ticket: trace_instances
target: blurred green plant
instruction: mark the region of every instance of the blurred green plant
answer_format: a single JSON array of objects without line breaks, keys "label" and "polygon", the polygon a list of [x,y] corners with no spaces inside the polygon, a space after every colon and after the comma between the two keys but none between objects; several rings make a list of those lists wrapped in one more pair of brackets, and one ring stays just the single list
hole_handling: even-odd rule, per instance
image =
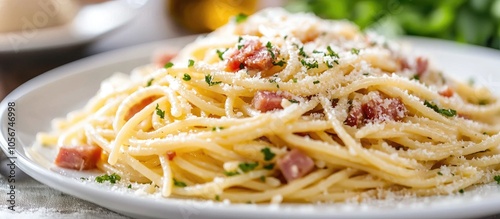
[{"label": "blurred green plant", "polygon": [[500,0],[290,0],[286,8],[291,11],[310,11],[323,18],[336,19],[347,19],[354,22],[363,29],[371,29],[382,34],[390,36],[405,34],[441,38],[500,49]]}]

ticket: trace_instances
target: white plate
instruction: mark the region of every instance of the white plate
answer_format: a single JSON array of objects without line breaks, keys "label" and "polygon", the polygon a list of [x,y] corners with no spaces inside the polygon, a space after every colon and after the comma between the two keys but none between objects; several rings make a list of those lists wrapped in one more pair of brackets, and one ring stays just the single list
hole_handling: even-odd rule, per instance
[{"label": "white plate", "polygon": [[122,26],[132,20],[138,13],[137,9],[143,5],[147,0],[116,0],[97,4],[84,6],[78,13],[72,22],[64,25],[46,28],[15,32],[0,33],[0,53],[22,52],[79,45],[90,42],[103,35]]},{"label": "white plate", "polygon": [[[463,194],[422,198],[412,198],[378,201],[361,204],[284,204],[280,205],[230,204],[219,202],[165,198],[140,195],[124,188],[83,181],[79,178],[82,173],[56,168],[51,164],[54,150],[43,150],[41,156],[29,156],[37,132],[50,130],[50,119],[63,116],[68,112],[80,107],[96,92],[101,81],[117,71],[128,72],[134,67],[147,63],[153,50],[163,46],[178,48],[193,40],[194,37],[181,38],[119,50],[87,58],[64,66],[42,75],[26,83],[7,96],[0,105],[0,142],[3,150],[7,153],[7,130],[8,126],[7,109],[8,102],[15,102],[16,116],[16,154],[18,167],[37,180],[58,190],[124,214],[142,218],[148,217],[155,218],[296,218],[433,218],[441,217],[454,218],[480,217],[500,213],[500,186],[492,183],[468,190]],[[475,73],[478,82],[494,87],[500,82],[500,74],[496,74],[500,69],[500,52],[472,46],[460,46],[449,42],[425,39],[411,38],[409,39],[420,52],[428,52],[444,70],[466,80]]]}]

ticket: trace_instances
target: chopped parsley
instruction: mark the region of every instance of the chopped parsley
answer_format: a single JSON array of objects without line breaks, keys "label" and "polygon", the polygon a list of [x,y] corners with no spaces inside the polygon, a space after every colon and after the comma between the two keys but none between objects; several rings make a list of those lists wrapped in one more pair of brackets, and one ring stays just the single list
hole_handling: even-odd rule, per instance
[{"label": "chopped parsley", "polygon": [[189,59],[188,62],[188,67],[190,67],[194,66],[195,61],[191,59]]},{"label": "chopped parsley", "polygon": [[209,74],[207,75],[205,75],[205,81],[209,86],[213,86],[221,83],[221,81],[213,81],[213,76]]},{"label": "chopped parsley", "polygon": [[168,69],[169,68],[173,67],[175,65],[171,62],[169,62],[165,64],[164,68]]},{"label": "chopped parsley", "polygon": [[235,16],[235,22],[238,23],[244,22],[248,17],[246,14],[240,13],[239,14]]},{"label": "chopped parsley", "polygon": [[311,63],[304,61],[306,60],[301,60],[302,65],[306,67],[308,70],[314,68],[318,68],[319,64],[318,66],[318,61],[314,60],[315,61]]},{"label": "chopped parsley", "polygon": [[269,79],[269,82],[272,83],[276,83],[276,87],[279,88],[280,88],[279,84],[277,83],[276,79]]},{"label": "chopped parsley", "polygon": [[228,48],[225,49],[227,50],[222,51],[217,49],[216,51],[220,60],[224,60],[223,56],[226,51],[228,51]]},{"label": "chopped parsley", "polygon": [[275,55],[273,51],[272,50],[272,46],[271,42],[268,41],[266,45],[266,47],[271,56],[273,60],[275,59]]},{"label": "chopped parsley", "polygon": [[115,184],[116,182],[121,180],[121,177],[115,173],[114,173],[110,175],[106,174],[99,176],[98,175],[95,179],[95,181],[99,183],[104,183],[102,182],[108,181],[112,184]]},{"label": "chopped parsley", "polygon": [[[269,147],[266,147],[260,150],[263,154],[264,155],[264,159],[265,161],[269,161],[273,159],[276,155],[276,154],[271,151]],[[291,103],[291,100],[290,101]]]},{"label": "chopped parsley", "polygon": [[88,178],[84,177],[80,177],[81,180],[88,180]]},{"label": "chopped parsley", "polygon": [[132,185],[130,184],[126,187],[130,189],[132,188]]},{"label": "chopped parsley", "polygon": [[174,186],[181,187],[186,187],[187,185],[185,182],[179,181],[174,178],[173,179]]},{"label": "chopped parsley", "polygon": [[252,163],[248,163],[244,162],[246,163],[241,163],[237,166],[244,172],[245,172],[245,173],[255,169],[258,165],[258,162]]},{"label": "chopped parsley", "polygon": [[150,78],[152,79],[148,80],[146,87],[147,87],[151,86],[154,79],[155,78]]},{"label": "chopped parsley", "polygon": [[420,80],[420,76],[417,74],[416,74],[410,79],[419,81]]},{"label": "chopped parsley", "polygon": [[216,201],[220,201],[220,196],[219,195],[215,195],[215,199]]},{"label": "chopped parsley", "polygon": [[323,53],[324,55],[324,52],[316,50],[313,50],[313,53]]},{"label": "chopped parsley", "polygon": [[292,78],[293,83],[297,83],[297,78]]},{"label": "chopped parsley", "polygon": [[283,60],[281,60],[277,62],[272,61],[274,62],[272,64],[276,66],[277,65],[281,67],[283,67],[283,66],[286,62]]},{"label": "chopped parsley", "polygon": [[450,109],[442,109],[440,108],[435,104],[426,100],[424,101],[424,105],[432,109],[436,112],[439,113],[444,116],[448,117],[452,117],[457,115],[457,114],[456,110]]},{"label": "chopped parsley", "polygon": [[436,173],[441,176],[444,175],[440,172]]},{"label": "chopped parsley", "polygon": [[213,126],[212,131],[222,130],[225,128],[223,127],[214,127]]},{"label": "chopped parsley", "polygon": [[352,48],[351,51],[352,54],[359,55],[360,50],[356,48]]},{"label": "chopped parsley", "polygon": [[339,58],[339,55],[335,52],[332,50],[330,46],[327,46],[327,48],[328,54],[326,55],[333,57]]},{"label": "chopped parsley", "polygon": [[243,46],[241,43],[241,41],[244,39],[240,36],[239,36],[238,40],[238,44],[237,47],[239,51]]},{"label": "chopped parsley", "polygon": [[317,84],[321,82],[318,80],[315,81],[313,81],[313,84]]},{"label": "chopped parsley", "polygon": [[486,99],[483,99],[479,100],[478,104],[481,105],[485,105],[489,104],[489,101]]},{"label": "chopped parsley", "polygon": [[289,102],[294,103],[298,103],[300,102],[294,99],[289,99],[288,98]]},{"label": "chopped parsley", "polygon": [[367,72],[363,73],[364,76],[368,76],[369,74],[370,73],[365,73]]},{"label": "chopped parsley", "polygon": [[232,176],[239,175],[239,172],[235,171],[224,171],[224,174],[227,176]]},{"label": "chopped parsley", "polygon": [[164,119],[165,115],[165,111],[164,111],[159,108],[159,104],[157,104],[155,110],[156,108],[156,113],[159,117],[160,115],[160,118]]},{"label": "chopped parsley", "polygon": [[185,81],[190,81],[191,80],[191,76],[189,74],[185,73],[184,72],[183,79]]},{"label": "chopped parsley", "polygon": [[265,176],[261,176],[260,179],[262,182],[266,182],[266,177]]},{"label": "chopped parsley", "polygon": [[267,170],[271,170],[274,169],[275,164],[271,163],[271,164],[264,165],[263,168]]},{"label": "chopped parsley", "polygon": [[329,68],[333,68],[334,67],[332,63],[327,61],[324,61],[324,62]]},{"label": "chopped parsley", "polygon": [[500,175],[496,175],[495,177],[494,175],[494,180],[498,183],[496,184],[500,184]]},{"label": "chopped parsley", "polygon": [[302,46],[299,50],[299,55],[303,57],[308,58],[308,56],[304,51]]},{"label": "chopped parsley", "polygon": [[464,192],[464,189],[460,189],[459,192],[461,194],[465,193]]}]

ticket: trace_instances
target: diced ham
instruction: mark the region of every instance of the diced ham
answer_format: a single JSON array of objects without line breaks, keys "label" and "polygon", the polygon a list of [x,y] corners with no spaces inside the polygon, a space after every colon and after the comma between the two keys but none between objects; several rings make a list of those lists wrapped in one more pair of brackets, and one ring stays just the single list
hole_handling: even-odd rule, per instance
[{"label": "diced ham", "polygon": [[365,122],[373,122],[394,121],[398,121],[402,119],[406,116],[406,109],[404,105],[399,98],[386,98],[384,99],[372,99],[365,103],[361,105]]},{"label": "diced ham", "polygon": [[298,149],[293,149],[282,157],[278,159],[277,163],[280,170],[282,174],[285,178],[288,183],[294,180],[302,177],[306,175],[312,171],[314,167],[314,161],[308,156]]},{"label": "diced ham", "polygon": [[80,145],[82,146],[68,147],[65,146],[60,148],[55,160],[55,164],[60,167],[78,170],[85,170],[92,169],[96,168],[96,164],[100,158],[102,149],[100,147],[92,145]]},{"label": "diced ham", "polygon": [[377,122],[392,121],[399,121],[406,116],[406,108],[399,98],[383,98],[378,95],[366,101],[360,105],[354,104],[350,107],[347,118],[344,122],[344,124],[354,127],[359,127],[367,123]]},{"label": "diced ham", "polygon": [[454,93],[452,89],[448,87],[444,88],[446,89],[441,90],[438,92],[441,96],[445,97],[449,97],[453,96]]},{"label": "diced ham", "polygon": [[158,66],[162,67],[173,59],[177,54],[177,52],[175,51],[159,51],[161,52],[156,52],[153,56],[153,63],[157,65]]},{"label": "diced ham", "polygon": [[360,106],[352,106],[349,111],[348,116],[344,122],[345,124],[350,126],[353,127],[360,127],[363,123],[364,118],[363,113],[363,112]]},{"label": "diced ham", "polygon": [[403,70],[410,69],[410,66],[408,62],[405,58],[399,58],[398,57],[397,62],[399,66],[399,70]]},{"label": "diced ham", "polygon": [[416,60],[416,74],[419,76],[421,76],[427,71],[428,67],[428,59],[423,57],[417,57]]},{"label": "diced ham", "polygon": [[282,109],[284,108],[280,105],[283,99],[288,97],[287,93],[282,92],[260,91],[258,91],[255,95],[252,101],[252,104],[254,108],[262,112],[265,112],[277,109]]},{"label": "diced ham", "polygon": [[[265,71],[271,69],[273,66],[273,58],[268,50],[260,41],[256,40],[246,40],[244,45],[239,49],[235,50],[230,56],[227,61],[226,70],[232,72],[245,68],[249,70]],[[272,51],[274,52],[275,58],[278,56],[278,50],[273,47]]]},{"label": "diced ham", "polygon": [[152,102],[158,98],[155,96],[150,96],[152,97],[144,98],[143,100],[136,104],[131,107],[127,113],[126,115],[125,113],[125,117],[124,119],[128,121],[131,118],[137,113]]},{"label": "diced ham", "polygon": [[170,161],[174,159],[176,155],[176,152],[174,151],[167,151],[166,154],[168,158]]}]

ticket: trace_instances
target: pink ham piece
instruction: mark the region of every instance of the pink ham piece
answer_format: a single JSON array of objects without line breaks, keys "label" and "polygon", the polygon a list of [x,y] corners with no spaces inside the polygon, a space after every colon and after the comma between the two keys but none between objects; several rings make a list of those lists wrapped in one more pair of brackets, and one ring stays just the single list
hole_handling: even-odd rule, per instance
[{"label": "pink ham piece", "polygon": [[306,175],[312,171],[314,167],[314,161],[308,156],[302,152],[298,149],[293,149],[282,157],[278,159],[277,163],[280,170],[282,174],[285,178],[288,183],[294,180],[302,177]]},{"label": "pink ham piece", "polygon": [[132,106],[127,113],[124,118],[127,121],[140,111],[145,107],[151,103],[159,97],[156,96],[153,96],[145,98],[142,101]]},{"label": "pink ham piece", "polygon": [[159,51],[161,52],[156,52],[153,56],[152,61],[153,63],[160,67],[162,67],[173,59],[177,54],[177,52],[175,51]]},{"label": "pink ham piece", "polygon": [[96,164],[100,158],[102,149],[100,147],[92,145],[81,145],[83,146],[67,147],[65,146],[60,148],[57,156],[55,160],[55,164],[60,167],[78,170],[85,170],[92,169],[96,168]]},{"label": "pink ham piece", "polygon": [[[244,68],[250,70],[265,71],[270,69],[274,66],[273,63],[273,59],[267,47],[264,46],[260,41],[256,40],[247,40],[243,46],[243,47],[237,50],[231,54],[227,62],[226,69],[227,71],[234,72]],[[272,50],[277,57],[278,52],[274,47]]]},{"label": "pink ham piece", "polygon": [[265,112],[277,109],[284,109],[281,105],[282,100],[290,96],[292,96],[287,93],[283,92],[260,91],[259,91],[255,94],[255,95],[252,101],[252,104],[254,108],[262,112]]},{"label": "pink ham piece", "polygon": [[428,63],[429,63],[427,58],[421,57],[417,57],[416,60],[416,74],[419,76],[421,76],[427,71],[428,67]]},{"label": "pink ham piece", "polygon": [[399,98],[383,98],[379,96],[375,98],[371,99],[364,103],[360,105],[353,105],[349,110],[348,115],[344,123],[345,124],[354,127],[360,127],[367,123],[390,121],[399,121],[403,119],[406,115],[407,110],[405,106]]},{"label": "pink ham piece", "polygon": [[399,121],[406,116],[406,109],[404,105],[399,98],[389,98],[383,99],[379,99],[374,99],[370,100],[366,103],[362,104],[361,109],[362,107],[363,114],[366,122],[373,122],[394,121]]}]

